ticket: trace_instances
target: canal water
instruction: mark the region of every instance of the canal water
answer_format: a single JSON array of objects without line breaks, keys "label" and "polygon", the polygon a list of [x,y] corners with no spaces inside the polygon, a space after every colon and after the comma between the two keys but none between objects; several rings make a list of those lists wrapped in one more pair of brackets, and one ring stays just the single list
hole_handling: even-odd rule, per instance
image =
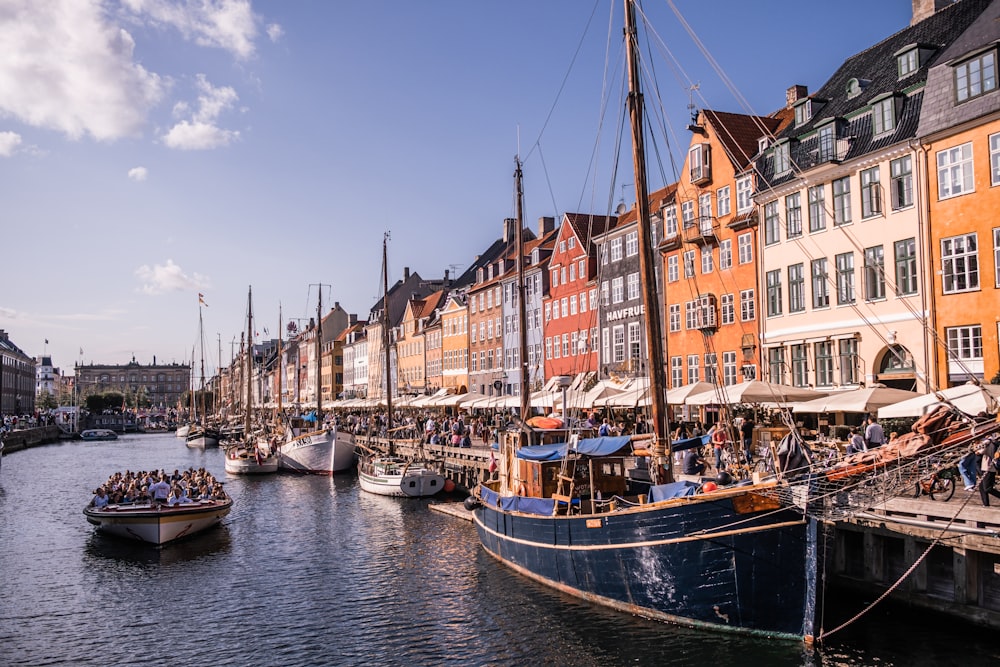
[{"label": "canal water", "polygon": [[[889,606],[879,608],[813,652],[800,645],[684,629],[638,619],[580,602],[521,578],[483,553],[471,524],[427,509],[428,500],[397,500],[362,493],[354,476],[302,477],[282,474],[260,478],[227,477],[221,450],[191,450],[171,434],[126,436],[111,442],[53,444],[5,456],[0,474],[0,665],[163,665],[173,667],[248,665],[535,665],[612,667],[619,665],[986,665],[1000,662],[1000,633],[977,630],[948,619]],[[206,468],[225,482],[236,505],[221,527],[158,550],[97,535],[81,513],[94,488],[116,470]],[[826,628],[852,616],[866,601],[854,600],[826,608]]]}]

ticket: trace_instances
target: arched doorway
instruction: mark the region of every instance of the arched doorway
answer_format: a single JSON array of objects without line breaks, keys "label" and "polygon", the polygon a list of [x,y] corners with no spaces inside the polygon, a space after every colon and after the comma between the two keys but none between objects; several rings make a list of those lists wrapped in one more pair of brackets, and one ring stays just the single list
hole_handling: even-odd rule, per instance
[{"label": "arched doorway", "polygon": [[912,354],[905,346],[898,344],[891,344],[882,349],[876,359],[876,381],[888,387],[916,391],[916,373],[915,364]]}]

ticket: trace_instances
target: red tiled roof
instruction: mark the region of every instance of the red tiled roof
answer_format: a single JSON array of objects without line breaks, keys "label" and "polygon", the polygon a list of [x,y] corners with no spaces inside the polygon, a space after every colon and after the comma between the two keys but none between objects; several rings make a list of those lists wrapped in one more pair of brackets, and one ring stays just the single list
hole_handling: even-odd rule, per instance
[{"label": "red tiled roof", "polygon": [[783,125],[782,118],[738,114],[704,109],[703,113],[706,119],[712,126],[729,159],[738,172],[750,165],[758,150],[758,139],[767,134],[775,135]]}]

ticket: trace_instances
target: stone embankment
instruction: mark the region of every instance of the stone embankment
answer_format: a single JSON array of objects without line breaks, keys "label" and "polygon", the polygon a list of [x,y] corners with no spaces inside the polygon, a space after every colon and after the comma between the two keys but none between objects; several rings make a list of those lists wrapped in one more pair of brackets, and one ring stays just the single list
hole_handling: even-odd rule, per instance
[{"label": "stone embankment", "polygon": [[61,430],[55,425],[5,432],[2,437],[4,445],[3,451],[4,455],[24,449],[54,442],[60,440]]}]

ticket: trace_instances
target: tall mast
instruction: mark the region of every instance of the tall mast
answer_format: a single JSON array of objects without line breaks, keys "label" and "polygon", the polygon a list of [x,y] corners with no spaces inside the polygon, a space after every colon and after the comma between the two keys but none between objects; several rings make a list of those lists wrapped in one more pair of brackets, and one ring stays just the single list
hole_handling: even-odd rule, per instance
[{"label": "tall mast", "polygon": [[521,163],[519,157],[515,157],[516,225],[517,288],[515,294],[517,301],[519,344],[520,378],[520,416],[522,423],[522,430],[526,427],[530,398],[530,393],[526,319],[526,310],[524,276],[523,203],[523,187]]},{"label": "tall mast", "polygon": [[388,232],[385,232],[383,242],[383,257],[382,268],[383,290],[382,331],[382,342],[384,354],[387,418],[387,435],[391,430],[393,417],[391,389],[390,346],[389,323],[387,249]]},{"label": "tall mast", "polygon": [[318,288],[317,319],[315,333],[316,337],[315,348],[316,365],[315,372],[316,376],[315,395],[317,407],[316,414],[316,423],[318,427],[322,424],[322,398],[321,394],[322,384],[321,370],[322,366],[321,360],[322,340],[322,284],[320,283]]},{"label": "tall mast", "polygon": [[282,356],[283,327],[281,306],[279,302],[279,320],[278,331],[279,335],[277,353],[278,379],[278,394],[277,407],[279,417],[282,413],[282,396],[284,384],[285,369]]},{"label": "tall mast", "polygon": [[253,316],[252,307],[252,285],[248,290],[247,341],[248,339],[247,352],[247,357],[245,374],[246,390],[246,400],[244,424],[244,438],[248,443],[250,440],[251,419],[252,387],[251,381],[253,364],[253,335],[252,320]]},{"label": "tall mast", "polygon": [[655,251],[652,246],[650,214],[644,144],[643,101],[640,82],[638,41],[633,0],[625,0],[625,27],[629,72],[629,91],[628,104],[631,122],[635,188],[637,213],[638,239],[640,250],[640,277],[646,309],[645,325],[649,366],[651,408],[654,438],[652,452],[655,465],[653,474],[658,477],[663,470],[666,479],[654,478],[654,482],[659,483],[672,480],[669,434],[664,412],[665,380],[661,330],[655,268]]},{"label": "tall mast", "polygon": [[201,405],[201,424],[204,429],[206,422],[206,410],[205,387],[204,352],[204,338],[203,329],[202,308],[199,304],[199,326],[200,348],[200,383]]}]

